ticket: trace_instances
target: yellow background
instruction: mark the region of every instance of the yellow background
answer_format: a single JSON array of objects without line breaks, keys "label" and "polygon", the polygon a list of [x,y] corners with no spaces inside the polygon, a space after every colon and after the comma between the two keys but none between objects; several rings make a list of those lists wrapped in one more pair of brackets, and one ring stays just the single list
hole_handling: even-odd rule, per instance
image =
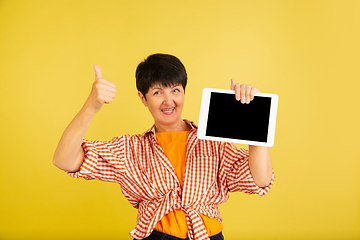
[{"label": "yellow background", "polygon": [[62,132],[81,107],[90,91],[94,76],[93,65],[97,64],[103,69],[103,77],[116,83],[118,91],[115,102],[104,107],[93,120],[85,138],[107,140],[117,135],[141,133],[153,125],[152,117],[138,99],[134,77],[136,65],[148,55],[157,52],[170,53],[179,57],[187,68],[189,80],[183,117],[198,122],[201,93],[204,87],[229,89],[231,79],[258,87],[263,92],[279,94],[279,104],[275,144],[270,150],[276,177],[273,188],[266,197],[250,196],[240,193],[231,194],[228,202],[221,206],[224,222],[224,234],[227,240],[238,239],[360,239],[360,155],[359,151],[360,23],[360,1],[174,1],[103,1],[0,0],[0,240],[17,239],[131,239],[128,234],[136,225],[136,212],[122,195],[118,184],[73,179],[52,165],[52,156]]}]

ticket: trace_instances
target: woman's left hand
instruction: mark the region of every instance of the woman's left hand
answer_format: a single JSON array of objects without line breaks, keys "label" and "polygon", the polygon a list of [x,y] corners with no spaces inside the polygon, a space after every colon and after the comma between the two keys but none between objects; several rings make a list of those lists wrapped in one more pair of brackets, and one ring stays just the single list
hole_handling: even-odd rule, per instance
[{"label": "woman's left hand", "polygon": [[241,100],[241,103],[245,104],[243,103],[249,104],[254,98],[255,93],[260,93],[259,89],[256,88],[249,85],[248,85],[237,83],[232,79],[231,80],[231,90],[235,90],[235,97],[237,101]]}]

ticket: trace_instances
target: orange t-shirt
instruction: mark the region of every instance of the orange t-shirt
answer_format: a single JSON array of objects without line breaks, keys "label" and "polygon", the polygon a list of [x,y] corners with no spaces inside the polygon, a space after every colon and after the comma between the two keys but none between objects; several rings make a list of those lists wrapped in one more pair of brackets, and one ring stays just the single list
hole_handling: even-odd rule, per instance
[{"label": "orange t-shirt", "polygon": [[[176,132],[164,132],[156,133],[156,138],[174,168],[182,188],[183,186],[183,180],[185,169],[185,159],[187,138],[190,132],[191,131],[178,131]],[[166,215],[159,221],[155,227],[156,231],[162,232],[181,238],[187,238],[187,234],[188,230],[187,228],[185,212],[179,209],[175,209],[175,210]],[[222,224],[218,220],[214,218],[210,218],[206,216],[201,214],[203,220],[209,236],[215,235],[221,232],[223,228]]]}]

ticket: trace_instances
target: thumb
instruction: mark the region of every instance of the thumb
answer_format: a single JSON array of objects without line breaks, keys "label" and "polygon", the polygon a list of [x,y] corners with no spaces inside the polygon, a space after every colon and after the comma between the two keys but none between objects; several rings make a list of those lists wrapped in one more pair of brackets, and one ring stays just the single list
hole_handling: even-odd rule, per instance
[{"label": "thumb", "polygon": [[236,84],[235,80],[231,79],[231,90],[235,90],[235,86]]},{"label": "thumb", "polygon": [[102,73],[101,69],[98,65],[94,65],[95,75],[95,80],[102,78]]}]

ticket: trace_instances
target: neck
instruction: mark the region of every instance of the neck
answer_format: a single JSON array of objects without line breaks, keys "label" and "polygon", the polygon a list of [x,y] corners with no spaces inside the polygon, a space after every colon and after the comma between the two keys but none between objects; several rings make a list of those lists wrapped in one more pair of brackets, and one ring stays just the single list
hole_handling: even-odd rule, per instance
[{"label": "neck", "polygon": [[157,132],[161,132],[178,131],[187,131],[191,130],[191,126],[188,125],[185,121],[181,120],[175,124],[169,125],[163,125],[159,123],[155,123],[155,131]]}]

